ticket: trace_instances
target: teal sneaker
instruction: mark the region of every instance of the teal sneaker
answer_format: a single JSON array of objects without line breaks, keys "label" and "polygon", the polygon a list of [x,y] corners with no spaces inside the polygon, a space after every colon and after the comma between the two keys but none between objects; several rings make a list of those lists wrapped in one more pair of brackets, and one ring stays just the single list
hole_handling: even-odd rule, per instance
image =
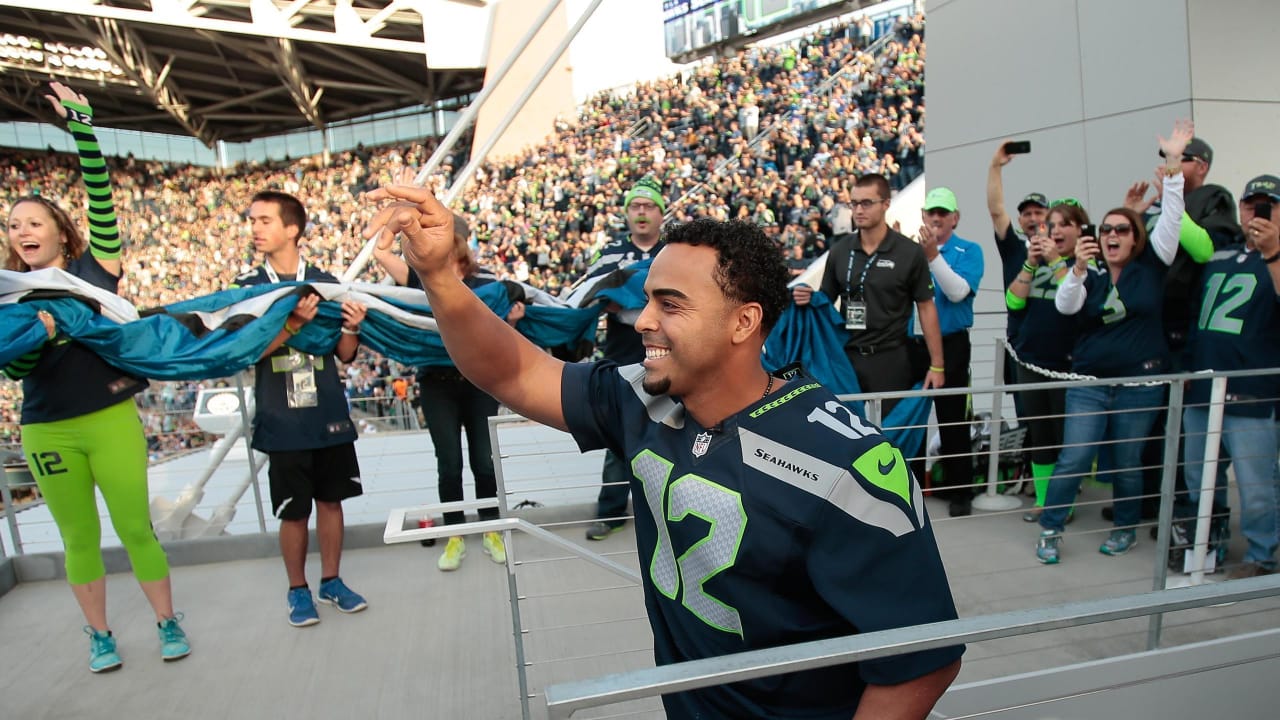
[{"label": "teal sneaker", "polygon": [[1062,534],[1054,530],[1043,530],[1039,537],[1036,549],[1036,556],[1039,561],[1044,564],[1057,564],[1060,559],[1060,545],[1062,541]]},{"label": "teal sneaker", "polygon": [[161,658],[167,662],[179,660],[189,655],[191,651],[190,644],[185,633],[179,623],[185,616],[181,613],[177,613],[173,616],[157,624],[159,637],[161,644]]},{"label": "teal sneaker", "polygon": [[326,582],[322,582],[317,593],[319,602],[334,606],[342,613],[353,613],[361,611],[367,608],[367,602],[362,596],[348,588],[338,576]]},{"label": "teal sneaker", "polygon": [[113,671],[122,666],[122,660],[117,651],[116,640],[110,631],[102,632],[97,631],[90,626],[84,626],[84,632],[90,636],[90,647],[89,668],[92,673],[99,673]]},{"label": "teal sneaker", "polygon": [[308,587],[300,587],[295,589],[290,589],[287,596],[289,609],[289,623],[295,627],[303,627],[313,625],[320,622],[311,592]]},{"label": "teal sneaker", "polygon": [[1103,542],[1099,548],[1100,553],[1111,556],[1118,556],[1127,553],[1136,543],[1136,531],[1132,530],[1113,530],[1107,539]]}]

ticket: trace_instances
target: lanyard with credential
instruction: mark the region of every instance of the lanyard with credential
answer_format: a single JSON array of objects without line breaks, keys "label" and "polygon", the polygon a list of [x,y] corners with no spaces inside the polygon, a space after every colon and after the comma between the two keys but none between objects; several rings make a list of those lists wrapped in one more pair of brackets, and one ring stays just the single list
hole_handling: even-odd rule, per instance
[{"label": "lanyard with credential", "polygon": [[[274,270],[269,261],[265,261],[263,267],[269,279],[272,283],[279,283],[280,279],[276,271]],[[306,268],[306,262],[299,261],[299,264],[295,279],[296,281],[300,281],[304,280]]]},{"label": "lanyard with credential", "polygon": [[855,249],[851,247],[848,262],[846,278],[846,286],[849,292],[849,297],[861,300],[865,300],[864,290],[865,284],[869,269],[875,261],[878,254],[878,250],[870,255],[867,260],[862,269],[856,294],[852,285],[852,277]]}]

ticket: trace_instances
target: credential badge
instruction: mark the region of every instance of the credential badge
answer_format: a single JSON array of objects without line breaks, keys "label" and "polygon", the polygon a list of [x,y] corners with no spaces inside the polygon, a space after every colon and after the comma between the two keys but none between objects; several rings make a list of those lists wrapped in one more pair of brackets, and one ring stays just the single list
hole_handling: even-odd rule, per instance
[{"label": "credential badge", "polygon": [[708,451],[712,437],[710,433],[704,432],[698,434],[695,438],[692,448],[692,454],[696,457],[702,457]]}]

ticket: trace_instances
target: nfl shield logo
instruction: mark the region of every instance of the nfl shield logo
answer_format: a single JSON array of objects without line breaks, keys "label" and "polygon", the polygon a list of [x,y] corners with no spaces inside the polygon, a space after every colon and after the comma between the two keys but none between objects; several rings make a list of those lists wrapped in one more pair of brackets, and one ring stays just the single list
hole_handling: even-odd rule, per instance
[{"label": "nfl shield logo", "polygon": [[704,432],[697,435],[692,447],[692,454],[696,457],[700,457],[706,454],[709,447],[712,437],[710,433]]}]

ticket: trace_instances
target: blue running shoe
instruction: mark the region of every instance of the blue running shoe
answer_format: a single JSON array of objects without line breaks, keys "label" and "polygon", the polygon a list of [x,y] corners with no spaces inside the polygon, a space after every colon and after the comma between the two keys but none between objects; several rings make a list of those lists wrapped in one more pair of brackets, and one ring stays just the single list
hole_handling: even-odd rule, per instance
[{"label": "blue running shoe", "polygon": [[309,588],[303,587],[288,590],[289,623],[296,627],[303,627],[318,624],[320,620]]},{"label": "blue running shoe", "polygon": [[110,631],[102,632],[97,631],[90,626],[84,626],[84,632],[90,636],[90,649],[89,668],[91,672],[98,673],[116,670],[122,666],[122,660],[117,651],[116,641]]},{"label": "blue running shoe", "polygon": [[318,598],[321,603],[332,605],[344,613],[352,613],[361,611],[367,608],[367,602],[362,596],[348,588],[338,576],[321,584],[318,593]]},{"label": "blue running shoe", "polygon": [[1136,532],[1133,530],[1113,530],[1107,539],[1103,542],[1099,548],[1099,552],[1111,556],[1118,556],[1127,553],[1136,543]]},{"label": "blue running shoe", "polygon": [[179,624],[184,617],[183,613],[178,613],[158,624],[158,633],[161,644],[161,657],[166,662],[179,660],[190,654],[191,648],[185,633]]},{"label": "blue running shoe", "polygon": [[1043,530],[1039,537],[1036,550],[1037,559],[1044,564],[1057,564],[1060,559],[1060,545],[1062,541],[1062,533],[1054,530]]}]

